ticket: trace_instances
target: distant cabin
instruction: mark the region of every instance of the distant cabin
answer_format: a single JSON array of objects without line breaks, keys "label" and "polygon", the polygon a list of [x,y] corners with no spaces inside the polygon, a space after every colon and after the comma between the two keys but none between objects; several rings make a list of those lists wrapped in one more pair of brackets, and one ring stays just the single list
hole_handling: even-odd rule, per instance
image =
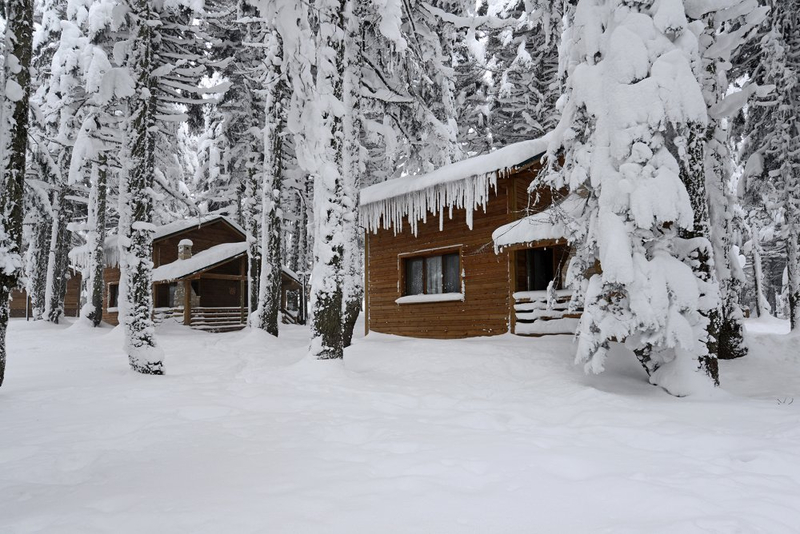
[{"label": "distant cabin", "polygon": [[425,175],[401,177],[362,189],[360,196],[360,218],[365,230],[365,328],[369,331],[423,338],[460,338],[514,333],[519,335],[574,334],[581,312],[567,308],[572,293],[565,289],[566,270],[572,251],[565,238],[569,217],[562,217],[564,211],[581,210],[581,197],[553,195],[548,187],[537,190],[538,195],[529,195],[528,188],[542,168],[542,158],[547,148],[547,138],[514,144],[494,152],[454,163]]},{"label": "distant cabin", "polygon": [[[156,322],[172,319],[196,329],[211,331],[239,330],[245,326],[249,312],[246,232],[227,217],[217,216],[179,220],[156,228],[153,237],[153,293]],[[106,238],[104,245],[105,252],[103,321],[113,325],[118,324],[120,267],[120,258],[116,234]],[[302,311],[289,305],[303,300],[288,298],[291,292],[301,292],[303,286],[294,273],[285,268],[282,272],[282,309],[285,320],[289,322],[302,322],[304,318]],[[65,304],[67,315],[79,315],[80,275],[77,270],[69,282]],[[69,256],[78,266],[87,264],[89,250],[84,246],[73,249]],[[23,304],[28,297],[22,292],[16,292],[11,303]]]}]

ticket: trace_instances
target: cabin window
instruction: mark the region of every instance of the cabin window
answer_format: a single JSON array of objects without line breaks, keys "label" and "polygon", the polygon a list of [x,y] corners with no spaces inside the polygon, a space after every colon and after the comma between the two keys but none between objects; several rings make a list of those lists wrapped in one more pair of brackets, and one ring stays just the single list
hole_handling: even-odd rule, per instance
[{"label": "cabin window", "polygon": [[460,281],[460,256],[458,252],[445,254],[411,258],[405,259],[405,295],[411,295],[453,293],[461,292]]},{"label": "cabin window", "polygon": [[108,289],[108,308],[118,308],[119,285],[117,284],[109,284]]}]

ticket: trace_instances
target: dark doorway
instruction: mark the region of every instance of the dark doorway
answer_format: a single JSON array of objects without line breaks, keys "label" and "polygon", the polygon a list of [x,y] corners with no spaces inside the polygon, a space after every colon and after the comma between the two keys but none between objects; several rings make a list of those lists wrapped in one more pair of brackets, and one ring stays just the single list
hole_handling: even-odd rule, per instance
[{"label": "dark doorway", "polygon": [[551,246],[521,250],[516,253],[516,291],[543,291],[547,289],[550,282],[555,279],[555,289],[562,289],[564,274],[568,257],[568,247],[561,245]]}]

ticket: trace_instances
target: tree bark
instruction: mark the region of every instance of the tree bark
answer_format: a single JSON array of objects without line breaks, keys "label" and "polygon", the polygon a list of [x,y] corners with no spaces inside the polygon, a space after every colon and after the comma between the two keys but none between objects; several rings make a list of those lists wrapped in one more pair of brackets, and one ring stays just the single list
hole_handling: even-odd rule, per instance
[{"label": "tree bark", "polygon": [[32,52],[33,14],[33,0],[7,0],[4,13],[6,22],[5,58],[2,79],[4,86],[0,94],[0,164],[4,164],[2,171],[2,191],[0,195],[0,249],[5,257],[0,275],[0,387],[4,381],[6,358],[6,335],[9,318],[9,298],[11,290],[17,286],[22,270],[22,255],[23,191],[26,165],[28,117],[30,92],[30,67]]},{"label": "tree bark", "polygon": [[95,243],[94,250],[90,251],[91,259],[89,270],[91,274],[91,285],[87,288],[90,293],[90,310],[87,317],[96,328],[102,320],[105,259],[106,213],[107,187],[107,178],[108,168],[106,155],[101,152],[99,162],[96,167],[96,178],[94,182],[95,194],[93,210],[94,227],[91,231],[95,234]]},{"label": "tree bark", "polygon": [[283,179],[283,134],[285,126],[286,88],[280,64],[283,60],[283,52],[281,38],[277,31],[271,33],[275,55],[268,79],[272,80],[273,86],[269,89],[266,101],[266,112],[267,122],[264,132],[264,168],[262,189],[262,233],[261,274],[258,305],[255,326],[277,337],[279,333],[279,321],[281,302],[281,281],[282,265],[281,242],[282,238],[281,217],[281,198]]},{"label": "tree bark", "polygon": [[130,59],[131,69],[136,82],[136,94],[132,103],[133,109],[129,130],[132,138],[125,188],[122,192],[121,210],[125,221],[121,217],[122,234],[125,238],[122,245],[121,264],[122,283],[124,290],[122,321],[126,331],[125,347],[131,368],[139,373],[159,375],[163,374],[163,354],[156,343],[153,319],[152,274],[152,223],[153,205],[152,190],[155,172],[156,112],[155,82],[151,74],[153,63],[153,29],[148,23],[152,18],[151,6],[148,0],[137,0],[130,4],[137,23],[136,39]]}]

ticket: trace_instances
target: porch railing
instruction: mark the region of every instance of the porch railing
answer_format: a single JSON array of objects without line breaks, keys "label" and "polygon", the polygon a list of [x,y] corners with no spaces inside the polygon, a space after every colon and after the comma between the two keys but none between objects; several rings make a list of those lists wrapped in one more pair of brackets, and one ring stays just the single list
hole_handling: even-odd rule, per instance
[{"label": "porch railing", "polygon": [[577,330],[582,310],[569,310],[569,304],[572,294],[571,290],[556,290],[552,299],[546,291],[533,291],[517,292],[513,294],[515,319],[514,333],[518,335],[533,336],[540,336],[554,334],[574,334]]},{"label": "porch railing", "polygon": [[[247,310],[239,307],[192,307],[190,326],[195,329],[215,332],[237,330],[245,327],[247,320]],[[168,320],[172,320],[184,324],[184,307],[175,307],[173,308],[155,308],[154,313],[154,320],[158,324]]]}]

